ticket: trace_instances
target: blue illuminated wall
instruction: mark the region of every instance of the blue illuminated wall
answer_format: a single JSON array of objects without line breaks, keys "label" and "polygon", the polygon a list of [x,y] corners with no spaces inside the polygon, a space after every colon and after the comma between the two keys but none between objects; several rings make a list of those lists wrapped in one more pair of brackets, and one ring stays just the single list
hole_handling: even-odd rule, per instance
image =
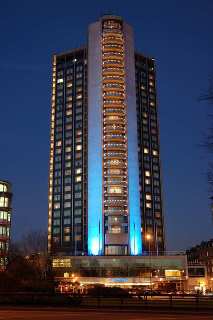
[{"label": "blue illuminated wall", "polygon": [[88,44],[88,255],[99,255],[103,254],[103,236],[102,205],[102,99],[101,92],[102,94],[101,85],[101,63],[102,65],[101,56],[101,31],[100,22],[91,24],[89,27]]},{"label": "blue illuminated wall", "polygon": [[124,23],[125,50],[126,92],[127,114],[128,128],[127,126],[128,146],[128,180],[129,202],[129,250],[131,255],[142,255],[142,245],[141,222],[140,203],[139,180],[139,171],[138,148],[137,125],[136,95],[135,80],[135,69],[134,46],[134,41],[132,28],[128,25]]}]

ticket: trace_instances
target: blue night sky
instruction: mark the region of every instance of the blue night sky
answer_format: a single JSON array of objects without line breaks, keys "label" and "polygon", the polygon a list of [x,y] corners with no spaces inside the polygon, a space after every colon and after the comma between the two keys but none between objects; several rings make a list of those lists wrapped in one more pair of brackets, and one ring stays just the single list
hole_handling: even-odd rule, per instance
[{"label": "blue night sky", "polygon": [[198,146],[208,125],[207,114],[210,107],[205,103],[198,102],[198,96],[208,88],[208,77],[213,74],[213,52],[212,27],[213,1],[209,0],[131,1],[102,1],[98,0],[82,1],[21,1],[1,1],[0,8],[1,47],[0,58],[0,178],[10,180],[14,186],[12,237],[17,239],[26,231],[34,229],[45,229],[47,224],[47,201],[50,103],[51,91],[51,54],[81,46],[85,43],[87,34],[87,24],[96,21],[101,14],[110,12],[120,15],[135,28],[136,48],[145,54],[155,57],[157,64],[158,94],[160,109],[161,156],[163,172],[164,202],[168,250],[181,250],[208,239],[213,236],[213,230],[208,199],[208,188],[206,179],[207,155],[203,149]]}]

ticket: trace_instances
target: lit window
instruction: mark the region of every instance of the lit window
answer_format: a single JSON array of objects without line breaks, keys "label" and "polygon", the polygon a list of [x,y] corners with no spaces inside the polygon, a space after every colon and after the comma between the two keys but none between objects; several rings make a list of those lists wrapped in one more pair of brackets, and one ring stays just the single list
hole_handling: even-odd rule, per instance
[{"label": "lit window", "polygon": [[82,170],[82,168],[77,168],[76,170],[76,174],[81,174]]},{"label": "lit window", "polygon": [[77,176],[79,177],[76,177],[75,181],[77,182],[81,182],[81,176]]},{"label": "lit window", "polygon": [[145,172],[145,176],[148,177],[150,177],[150,171],[146,170]]},{"label": "lit window", "polygon": [[157,156],[158,155],[158,151],[157,150],[153,150],[152,152],[154,156]]},{"label": "lit window", "polygon": [[76,147],[76,151],[82,150],[82,145],[77,145]]},{"label": "lit window", "polygon": [[146,208],[151,208],[151,203],[147,202],[146,204]]},{"label": "lit window", "polygon": [[150,194],[146,194],[146,200],[151,200],[152,199]]},{"label": "lit window", "polygon": [[117,233],[115,234],[120,233],[121,233],[121,227],[117,226],[112,226],[114,227],[111,227],[110,231],[109,229],[110,233]]},{"label": "lit window", "polygon": [[150,179],[145,179],[145,184],[150,184],[150,182],[151,184]]},{"label": "lit window", "polygon": [[57,83],[63,83],[63,79],[61,78],[60,77],[57,81]]},{"label": "lit window", "polygon": [[120,193],[118,194],[122,193],[122,188],[118,186],[112,186],[114,187],[110,187],[108,190],[109,193],[115,193],[117,194]]},{"label": "lit window", "polygon": [[64,240],[65,242],[69,242],[70,240],[70,236],[64,236]]},{"label": "lit window", "polygon": [[146,154],[150,153],[149,152],[148,148],[144,148],[144,153]]},{"label": "lit window", "polygon": [[60,203],[54,203],[54,209],[59,209],[60,207]]}]

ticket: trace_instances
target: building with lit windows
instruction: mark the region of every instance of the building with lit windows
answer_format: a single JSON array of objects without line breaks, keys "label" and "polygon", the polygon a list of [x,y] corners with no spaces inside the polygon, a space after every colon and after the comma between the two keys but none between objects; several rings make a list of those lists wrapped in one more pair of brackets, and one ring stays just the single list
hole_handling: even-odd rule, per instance
[{"label": "building with lit windows", "polygon": [[156,95],[156,73],[154,60],[135,51],[133,29],[119,17],[106,15],[88,27],[88,41],[86,46],[53,56],[51,125],[50,148],[48,238],[49,252],[54,256],[127,256],[162,255],[165,250],[159,143],[158,110]]},{"label": "building with lit windows", "polygon": [[6,266],[9,246],[10,237],[11,215],[11,206],[12,206],[11,202],[12,200],[11,185],[10,183],[6,181],[0,180],[0,270],[4,270]]}]

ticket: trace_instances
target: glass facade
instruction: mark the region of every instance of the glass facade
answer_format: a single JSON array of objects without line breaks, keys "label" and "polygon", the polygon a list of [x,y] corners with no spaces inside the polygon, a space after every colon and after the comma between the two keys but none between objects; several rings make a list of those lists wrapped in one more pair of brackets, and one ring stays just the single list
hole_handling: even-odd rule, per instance
[{"label": "glass facade", "polygon": [[86,197],[87,181],[85,178],[87,174],[86,156],[87,144],[87,133],[85,124],[87,120],[87,111],[86,107],[87,103],[87,83],[86,52],[84,48],[70,53],[53,57],[53,86],[52,109],[51,132],[50,168],[49,191],[49,247],[53,253],[59,251],[67,254],[80,255],[86,251],[87,242],[86,215],[86,208],[87,204]]},{"label": "glass facade", "polygon": [[[149,252],[149,250],[157,254],[162,254],[164,251],[164,227],[162,201],[161,176],[160,152],[159,147],[159,135],[158,116],[156,90],[156,72],[154,59],[148,58],[140,54],[135,54],[136,84],[137,111],[138,115],[138,141],[139,155],[140,185],[141,189],[140,196],[140,202],[142,218],[143,238],[144,251]],[[148,234],[150,238],[146,239]]]}]

